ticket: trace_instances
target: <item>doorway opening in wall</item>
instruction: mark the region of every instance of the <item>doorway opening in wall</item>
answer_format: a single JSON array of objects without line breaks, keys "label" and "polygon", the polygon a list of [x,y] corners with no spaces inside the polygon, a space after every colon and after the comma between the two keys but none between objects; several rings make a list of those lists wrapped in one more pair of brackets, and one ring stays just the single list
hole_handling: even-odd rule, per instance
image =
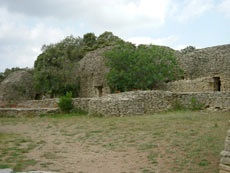
[{"label": "doorway opening in wall", "polygon": [[102,92],[103,86],[95,86],[97,95],[98,97],[102,97]]},{"label": "doorway opening in wall", "polygon": [[221,91],[221,82],[220,77],[213,77],[214,83],[214,91]]}]

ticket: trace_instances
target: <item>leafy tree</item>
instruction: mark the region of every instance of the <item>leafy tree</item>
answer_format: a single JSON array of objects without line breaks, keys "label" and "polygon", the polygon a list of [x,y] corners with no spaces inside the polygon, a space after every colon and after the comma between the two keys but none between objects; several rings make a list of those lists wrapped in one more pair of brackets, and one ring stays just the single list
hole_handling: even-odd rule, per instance
[{"label": "leafy tree", "polygon": [[100,35],[97,39],[96,48],[100,48],[108,46],[112,46],[116,45],[120,42],[121,42],[123,41],[119,38],[120,37],[114,36],[112,32],[105,31],[104,33]]},{"label": "leafy tree", "polygon": [[73,96],[77,96],[79,87],[78,80],[75,76],[76,76],[76,62],[83,58],[84,54],[85,54],[82,48],[84,43],[80,37],[74,38],[73,36],[69,36],[60,42],[55,44],[45,45],[42,48],[42,53],[38,57],[34,65],[34,75],[35,85],[39,93],[48,94],[52,97],[61,95],[67,91],[72,91]]},{"label": "leafy tree", "polygon": [[110,71],[107,76],[108,83],[110,87],[113,92],[117,91],[128,91],[134,89],[152,89],[158,84],[162,82],[174,80],[181,75],[181,71],[178,66],[174,55],[174,51],[169,48],[151,45],[141,45],[136,47],[130,43],[125,43],[123,42],[116,46],[110,51],[108,51],[105,55],[107,59],[107,64],[110,68]]},{"label": "leafy tree", "polygon": [[97,38],[94,33],[88,33],[83,36],[83,41],[85,48],[85,50],[93,50],[95,47],[97,40]]}]

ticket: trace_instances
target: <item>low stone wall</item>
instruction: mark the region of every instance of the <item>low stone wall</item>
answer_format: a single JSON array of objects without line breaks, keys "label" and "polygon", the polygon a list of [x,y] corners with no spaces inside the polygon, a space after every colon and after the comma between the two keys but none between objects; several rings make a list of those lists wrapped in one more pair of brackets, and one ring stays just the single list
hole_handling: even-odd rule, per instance
[{"label": "low stone wall", "polygon": [[170,108],[173,102],[173,95],[171,92],[155,91],[132,91],[134,92],[129,92],[117,94],[111,94],[104,97],[98,98],[92,98],[89,103],[89,114],[99,114],[107,116],[112,116],[110,115],[117,116],[132,115],[136,115],[154,112],[157,112],[167,110]]},{"label": "low stone wall", "polygon": [[213,91],[213,78],[197,78],[199,79],[189,80],[180,80],[173,82],[167,83],[165,87],[166,92],[167,91],[178,92],[202,92]]},{"label": "low stone wall", "polygon": [[57,108],[58,106],[58,98],[54,98],[56,99],[52,99],[36,100],[30,100],[24,101],[18,104],[17,107],[24,108]]},{"label": "low stone wall", "polygon": [[180,104],[181,107],[190,108],[193,106],[199,106],[199,104],[205,108],[213,109],[230,110],[230,92],[214,92],[198,93],[188,92],[176,93],[164,91],[132,91],[134,92],[129,92],[117,94],[111,94],[104,97],[98,98],[92,98],[89,102],[89,108],[88,110],[89,114],[99,114],[107,116],[115,115],[116,116],[135,115],[165,111],[173,108],[176,104]]},{"label": "low stone wall", "polygon": [[0,108],[0,117],[23,117],[38,116],[43,114],[52,113],[57,113],[58,111],[58,109],[56,108]]},{"label": "low stone wall", "polygon": [[[157,90],[153,90],[149,91],[137,91],[127,92],[116,94],[110,94],[106,96],[101,97],[89,98],[77,98],[73,99],[75,108],[83,110],[89,112],[89,114],[98,114],[106,116],[114,116],[137,115],[159,112],[168,110],[173,108],[179,104],[180,107],[190,108],[194,106],[201,105],[205,108],[210,109],[230,110],[230,92],[173,92]],[[33,100],[22,102],[18,104],[14,111],[16,115],[22,115],[26,113],[29,114],[29,113],[38,114],[40,110],[40,112],[51,109],[58,109],[58,99],[48,99],[44,100]],[[1,109],[2,114],[4,113],[9,114],[13,114],[13,109]],[[24,109],[17,109],[22,108]]]},{"label": "low stone wall", "polygon": [[[191,107],[192,105],[190,104],[201,104],[205,107],[204,108],[212,109],[229,110],[230,110],[230,92],[196,92],[198,93],[190,92],[183,92],[179,93],[176,93],[177,97],[176,101],[183,105],[181,106],[187,107]],[[193,103],[194,100],[197,103]]]},{"label": "low stone wall", "polygon": [[[201,77],[203,78],[198,78],[191,80],[192,79],[183,80],[179,80],[174,82],[170,82],[164,85],[163,88],[164,90],[174,92],[209,92],[214,91],[214,85],[215,85],[213,77]],[[224,76],[220,76],[219,75],[221,84],[220,85],[220,90],[224,92],[229,92],[230,90],[230,78],[228,78]]]},{"label": "low stone wall", "polygon": [[87,112],[89,111],[89,103],[91,99],[92,98],[75,98],[73,99],[74,105],[74,107],[78,109],[83,110]]},{"label": "low stone wall", "polygon": [[221,152],[220,168],[220,169],[219,173],[230,173],[230,130],[228,130],[227,135],[225,142],[225,147],[224,151]]}]

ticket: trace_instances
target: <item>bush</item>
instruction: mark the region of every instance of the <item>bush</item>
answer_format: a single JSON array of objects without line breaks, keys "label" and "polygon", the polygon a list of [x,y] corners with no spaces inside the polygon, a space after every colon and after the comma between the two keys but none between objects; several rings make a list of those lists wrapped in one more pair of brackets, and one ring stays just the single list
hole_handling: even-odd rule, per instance
[{"label": "bush", "polygon": [[67,92],[65,96],[60,97],[58,105],[61,110],[61,111],[69,113],[74,107],[72,97],[72,92]]}]

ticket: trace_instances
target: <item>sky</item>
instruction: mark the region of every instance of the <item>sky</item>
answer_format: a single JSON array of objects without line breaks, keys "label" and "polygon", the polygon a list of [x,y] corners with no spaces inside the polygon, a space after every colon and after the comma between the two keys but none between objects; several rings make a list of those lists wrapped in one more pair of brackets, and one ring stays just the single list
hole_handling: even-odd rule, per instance
[{"label": "sky", "polygon": [[58,42],[70,35],[83,37],[85,33],[93,32],[97,36],[106,31],[110,31],[124,40],[132,42],[136,44],[152,44],[169,46],[174,49],[179,50],[190,45],[199,48],[209,47],[219,45],[230,44],[230,0],[0,0],[0,72],[4,72],[6,68],[18,67],[23,68],[27,67],[32,68],[37,57],[41,52],[42,45],[54,43]]}]

